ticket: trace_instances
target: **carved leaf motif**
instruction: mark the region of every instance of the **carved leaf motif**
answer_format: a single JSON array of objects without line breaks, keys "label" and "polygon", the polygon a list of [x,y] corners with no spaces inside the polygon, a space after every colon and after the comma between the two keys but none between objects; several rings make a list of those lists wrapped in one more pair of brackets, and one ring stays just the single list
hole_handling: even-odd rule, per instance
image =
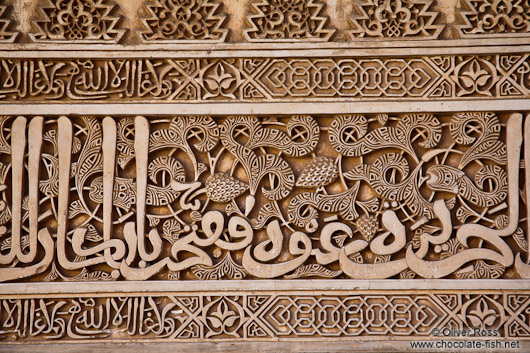
[{"label": "carved leaf motif", "polygon": [[[459,167],[461,170],[472,161],[479,159],[485,159],[493,161],[500,164],[506,164],[506,147],[504,143],[499,141],[501,126],[497,116],[493,113],[460,113],[453,116],[450,123],[450,131],[452,136],[456,143],[463,145],[471,145],[469,149],[463,154]],[[472,133],[478,131],[478,136]]]},{"label": "carved leaf motif", "polygon": [[[171,179],[182,183],[185,182],[185,174],[184,169],[179,161],[169,156],[161,156],[152,161],[149,165],[149,177],[154,183],[158,185],[157,175],[162,172],[167,172]],[[167,186],[168,182],[165,183]]]},{"label": "carved leaf motif", "polygon": [[524,251],[528,251],[528,243],[525,236],[524,232],[519,226],[516,231],[513,235],[513,237],[519,247]]},{"label": "carved leaf motif", "polygon": [[388,114],[378,114],[377,116],[378,122],[382,125],[386,125],[387,121],[388,123],[388,118],[389,118]]},{"label": "carved leaf motif", "polygon": [[317,264],[311,264],[309,265],[304,265],[299,267],[291,274],[284,276],[287,278],[293,279],[296,278],[301,278],[314,276],[318,276],[328,278],[333,278],[343,273],[340,270],[334,271],[327,268],[321,265]]},{"label": "carved leaf motif", "polygon": [[148,219],[150,228],[151,227],[154,227],[158,225],[160,221],[160,218],[156,217],[152,215],[146,215],[147,220]]},{"label": "carved leaf motif", "polygon": [[501,265],[497,263],[491,264],[483,260],[478,260],[469,267],[456,272],[457,278],[472,279],[477,279],[481,278],[490,279],[495,279],[500,277],[506,271],[506,267]]},{"label": "carved leaf motif", "polygon": [[322,156],[312,159],[311,161],[302,171],[296,183],[296,186],[307,187],[305,188],[322,187],[328,185],[336,179],[338,175],[338,168],[333,158]]},{"label": "carved leaf motif", "polygon": [[[11,148],[9,144],[7,142],[3,133],[0,133],[0,153],[7,154],[11,153]],[[10,118],[9,116],[0,116],[0,131],[5,131],[4,127]],[[3,6],[0,6],[0,14],[1,16]],[[0,18],[0,25],[2,24],[2,20]],[[1,42],[1,38],[0,36],[0,40]],[[1,26],[0,29],[1,30]]]},{"label": "carved leaf motif", "polygon": [[181,224],[176,220],[174,219],[168,219],[170,220],[166,220],[163,224],[163,233],[162,237],[168,241],[172,244],[173,244],[179,239],[182,228]]},{"label": "carved leaf motif", "polygon": [[403,270],[405,271],[400,272],[400,278],[403,279],[411,279],[415,278],[416,274],[412,271],[409,269]]},{"label": "carved leaf motif", "polygon": [[96,228],[92,224],[88,224],[86,227],[87,231],[85,235],[85,239],[94,242],[99,242],[103,240],[103,238],[99,233]]},{"label": "carved leaf motif", "polygon": [[240,265],[234,262],[229,251],[220,262],[212,266],[202,265],[197,265],[192,267],[192,271],[199,279],[204,280],[218,280],[224,278],[225,276],[232,279],[243,279],[247,274],[246,270]]},{"label": "carved leaf motif", "polygon": [[217,318],[212,316],[213,317],[208,317],[208,322],[209,320],[213,328],[220,328],[222,325],[222,321]]},{"label": "carved leaf motif", "polygon": [[79,200],[75,200],[70,203],[68,214],[69,219],[73,219],[75,217],[80,214],[85,214],[87,213],[85,209]]},{"label": "carved leaf motif", "polygon": [[210,176],[206,181],[205,185],[208,198],[216,202],[225,203],[229,202],[247,190],[248,190],[248,185],[224,173],[218,173]]}]

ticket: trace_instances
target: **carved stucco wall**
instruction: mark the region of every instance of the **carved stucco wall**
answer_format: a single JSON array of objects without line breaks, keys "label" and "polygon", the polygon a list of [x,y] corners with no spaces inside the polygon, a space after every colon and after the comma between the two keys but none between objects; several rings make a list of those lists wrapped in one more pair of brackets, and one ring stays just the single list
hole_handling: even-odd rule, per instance
[{"label": "carved stucco wall", "polygon": [[[388,338],[401,350],[414,340],[439,341],[442,329],[473,332],[493,332],[500,343],[515,342],[520,352],[530,348],[530,266],[527,197],[530,163],[523,158],[530,153],[530,4],[523,0],[321,0],[201,0],[109,1],[105,0],[2,1],[0,11],[0,350],[25,350],[32,343],[53,351],[56,344],[192,342],[199,344],[231,342],[286,341],[284,345],[310,341],[336,343],[341,350],[377,348]],[[480,334],[473,339],[484,342],[492,337]]]}]

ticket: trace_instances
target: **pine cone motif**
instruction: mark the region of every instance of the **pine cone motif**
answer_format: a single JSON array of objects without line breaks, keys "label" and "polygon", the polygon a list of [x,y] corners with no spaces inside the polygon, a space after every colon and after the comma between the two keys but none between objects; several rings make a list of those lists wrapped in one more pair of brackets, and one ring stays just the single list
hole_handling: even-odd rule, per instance
[{"label": "pine cone motif", "polygon": [[206,193],[209,199],[215,202],[227,203],[244,192],[249,188],[246,184],[224,173],[219,173],[211,175],[207,180],[205,184],[206,188]]},{"label": "pine cone motif", "polygon": [[296,186],[306,187],[309,188],[326,186],[332,182],[337,178],[338,174],[338,169],[335,163],[333,158],[329,157],[317,157],[310,162],[304,169],[296,182]]},{"label": "pine cone motif", "polygon": [[367,241],[368,241],[372,240],[376,233],[379,225],[379,223],[376,217],[364,215],[357,220],[356,225],[361,234],[365,239]]}]

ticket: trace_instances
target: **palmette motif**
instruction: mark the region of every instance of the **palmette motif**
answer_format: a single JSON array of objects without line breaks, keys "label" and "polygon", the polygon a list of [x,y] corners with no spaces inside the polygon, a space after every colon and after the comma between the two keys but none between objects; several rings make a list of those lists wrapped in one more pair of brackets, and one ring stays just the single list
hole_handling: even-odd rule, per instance
[{"label": "palmette motif", "polygon": [[457,113],[450,116],[421,113],[401,115],[358,115],[273,117],[237,116],[231,117],[187,116],[153,119],[142,117],[2,117],[0,143],[0,280],[9,281],[24,278],[28,280],[100,280],[290,278],[318,277],[359,279],[400,277],[411,278],[473,278],[526,277],[529,271],[518,253],[527,259],[528,241],[519,224],[519,171],[523,114]]}]

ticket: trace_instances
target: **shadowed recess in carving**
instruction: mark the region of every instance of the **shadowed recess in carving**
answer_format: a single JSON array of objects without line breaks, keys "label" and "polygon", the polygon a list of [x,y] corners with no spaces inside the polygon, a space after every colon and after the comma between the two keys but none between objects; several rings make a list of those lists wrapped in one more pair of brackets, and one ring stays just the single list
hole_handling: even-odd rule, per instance
[{"label": "shadowed recess in carving", "polygon": [[14,42],[18,34],[18,32],[11,31],[12,27],[12,21],[8,15],[12,7],[8,6],[0,5],[0,43],[5,42],[9,43]]}]

